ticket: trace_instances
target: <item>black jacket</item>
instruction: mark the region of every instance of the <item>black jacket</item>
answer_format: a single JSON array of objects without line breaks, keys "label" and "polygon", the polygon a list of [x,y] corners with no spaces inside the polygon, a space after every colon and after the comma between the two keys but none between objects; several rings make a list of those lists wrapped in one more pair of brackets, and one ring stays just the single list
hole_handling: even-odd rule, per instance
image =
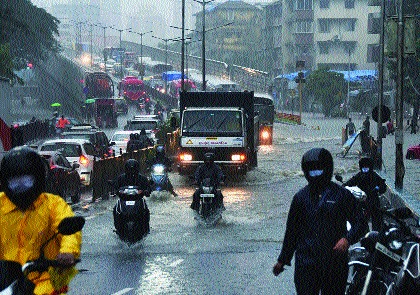
[{"label": "black jacket", "polygon": [[[313,265],[321,263],[327,263],[330,258],[334,256],[333,248],[338,241],[345,236],[351,245],[356,243],[365,233],[367,226],[357,201],[353,195],[347,190],[334,182],[330,182],[330,185],[326,189],[321,197],[311,194],[308,185],[295,194],[292,201],[288,217],[283,245],[278,261],[289,265],[295,252],[296,266],[309,265]],[[347,232],[346,221],[349,221],[351,225],[351,230]]]},{"label": "black jacket", "polygon": [[367,173],[365,173],[359,172],[342,185],[347,186],[356,186],[358,187],[365,192],[367,196],[371,196],[375,195],[374,190],[377,185],[379,188],[379,194],[383,194],[386,191],[387,187],[386,188],[385,180],[379,176],[376,172],[372,171],[371,171]]},{"label": "black jacket", "polygon": [[115,189],[118,189],[125,186],[138,186],[140,190],[151,192],[151,188],[149,180],[144,176],[139,173],[133,177],[124,173],[119,176],[118,177],[114,185]]},{"label": "black jacket", "polygon": [[213,164],[209,165],[203,164],[201,165],[196,169],[194,177],[197,184],[200,184],[202,180],[206,178],[210,178],[211,179],[213,183],[212,184],[216,187],[218,187],[223,178],[224,177],[223,172],[221,169],[218,165],[213,163]]}]

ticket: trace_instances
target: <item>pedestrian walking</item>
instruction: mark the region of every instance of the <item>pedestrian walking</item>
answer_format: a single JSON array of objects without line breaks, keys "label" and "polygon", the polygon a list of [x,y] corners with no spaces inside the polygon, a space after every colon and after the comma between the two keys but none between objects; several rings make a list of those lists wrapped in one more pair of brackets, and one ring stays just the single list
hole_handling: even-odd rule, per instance
[{"label": "pedestrian walking", "polygon": [[355,132],[356,128],[354,123],[353,123],[351,118],[349,116],[349,121],[346,125],[346,131],[347,137],[348,137],[352,136]]},{"label": "pedestrian walking", "polygon": [[[294,278],[297,295],[327,295],[339,295],[345,293],[348,274],[348,249],[350,245],[356,243],[366,231],[367,225],[355,197],[347,190],[341,186],[331,181],[333,173],[333,159],[331,153],[323,148],[313,148],[305,153],[302,158],[301,166],[308,184],[296,193],[293,197],[288,216],[282,250],[273,269],[274,276],[278,276],[284,269],[285,264],[290,266],[293,255],[295,255],[295,271]],[[347,220],[351,225],[351,229],[347,231]]]},{"label": "pedestrian walking", "polygon": [[70,123],[70,121],[63,116],[65,115],[62,115],[60,119],[57,121],[56,128],[56,132],[57,134],[61,134]]}]

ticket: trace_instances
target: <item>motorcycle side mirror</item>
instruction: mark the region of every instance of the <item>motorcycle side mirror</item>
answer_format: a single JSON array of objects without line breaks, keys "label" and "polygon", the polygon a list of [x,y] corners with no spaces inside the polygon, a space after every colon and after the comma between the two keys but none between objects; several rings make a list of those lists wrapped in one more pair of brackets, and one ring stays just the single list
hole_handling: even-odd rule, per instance
[{"label": "motorcycle side mirror", "polygon": [[343,177],[342,176],[337,174],[336,176],[335,174],[335,179],[340,182],[343,182]]},{"label": "motorcycle side mirror", "polygon": [[60,234],[67,235],[71,235],[79,231],[81,231],[85,223],[85,218],[81,216],[74,216],[72,217],[68,217],[63,219],[58,226],[58,231]]}]

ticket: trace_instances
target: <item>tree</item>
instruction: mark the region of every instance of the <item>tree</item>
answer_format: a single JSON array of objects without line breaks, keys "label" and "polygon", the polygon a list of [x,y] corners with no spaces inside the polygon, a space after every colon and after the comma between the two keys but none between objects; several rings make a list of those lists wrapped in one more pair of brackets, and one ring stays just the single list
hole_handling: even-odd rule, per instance
[{"label": "tree", "polygon": [[334,108],[338,108],[341,103],[343,99],[341,94],[346,92],[346,84],[343,74],[331,71],[327,68],[322,68],[312,72],[306,80],[305,91],[305,96],[311,95],[315,98],[315,102],[321,104],[323,112],[325,116],[329,117]]},{"label": "tree", "polygon": [[1,49],[0,53],[2,57],[7,58],[7,60],[2,60],[0,72],[4,77],[8,78],[13,82],[19,81],[18,77],[14,74],[13,70],[19,70],[25,67],[28,62],[36,63],[47,58],[49,54],[59,52],[59,46],[55,36],[58,36],[58,28],[59,20],[48,13],[44,9],[36,7],[28,0],[15,0],[11,1],[0,1],[0,41]]}]

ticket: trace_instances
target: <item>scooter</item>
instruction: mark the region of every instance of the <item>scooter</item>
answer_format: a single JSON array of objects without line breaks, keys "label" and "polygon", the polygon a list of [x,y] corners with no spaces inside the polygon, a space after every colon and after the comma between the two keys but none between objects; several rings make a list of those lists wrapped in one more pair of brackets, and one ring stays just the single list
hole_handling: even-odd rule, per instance
[{"label": "scooter", "polygon": [[155,191],[159,192],[162,191],[169,191],[169,186],[168,169],[162,164],[155,164],[151,166],[150,171],[150,178],[151,182],[152,192]]},{"label": "scooter", "polygon": [[[67,235],[71,235],[81,230],[85,223],[85,219],[80,216],[75,216],[73,217],[64,218],[60,223],[58,227],[58,231],[41,246],[39,258],[33,261],[28,261],[22,266],[17,262],[4,260],[0,261],[0,295],[27,295],[34,294],[35,284],[27,278],[34,272],[43,272],[47,271],[49,267],[60,267],[60,264],[55,260],[47,260],[44,255],[44,250],[48,243],[54,239],[58,234]],[[68,286],[62,286],[63,290]],[[81,261],[76,259],[76,263]]]},{"label": "scooter", "polygon": [[121,240],[129,244],[133,244],[144,238],[150,231],[149,223],[150,215],[144,196],[146,196],[146,192],[139,189],[139,187],[133,186],[127,186],[119,189],[117,193],[118,199],[116,204],[114,207],[113,212],[115,231]]},{"label": "scooter", "polygon": [[200,201],[197,219],[202,221],[207,225],[211,225],[216,223],[222,218],[221,213],[224,210],[220,206],[217,201],[217,197],[222,198],[221,194],[221,190],[214,186],[210,178],[204,178],[200,184],[199,188],[197,189],[199,193],[200,197]]},{"label": "scooter", "polygon": [[[346,291],[346,295],[358,294],[385,295],[391,287],[393,281],[395,281],[398,273],[403,267],[404,242],[408,237],[412,237],[412,233],[408,234],[407,226],[403,220],[414,217],[410,209],[404,207],[390,210],[381,210],[386,217],[381,231],[370,231],[360,242],[361,247],[354,248],[350,252],[351,259],[349,263],[351,276],[348,287]],[[403,293],[407,295],[413,293]]]}]

